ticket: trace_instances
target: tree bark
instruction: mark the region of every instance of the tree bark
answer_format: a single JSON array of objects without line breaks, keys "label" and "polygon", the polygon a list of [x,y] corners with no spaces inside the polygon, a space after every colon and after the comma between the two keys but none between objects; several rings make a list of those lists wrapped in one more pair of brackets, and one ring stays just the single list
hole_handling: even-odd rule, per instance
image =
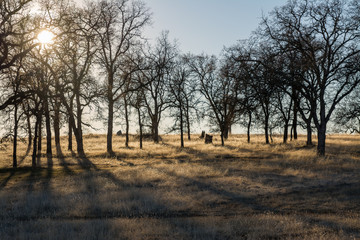
[{"label": "tree bark", "polygon": [[[76,136],[77,147],[77,151],[80,156],[85,156],[84,146],[83,143],[82,124],[82,110],[80,98],[80,90],[78,89],[76,92],[76,99],[77,111],[77,116],[76,122],[77,120],[77,127],[75,132],[74,130],[75,138]],[[111,131],[111,137],[112,135],[112,129]],[[112,111],[113,113],[113,108]],[[77,87],[79,88],[81,87]],[[112,142],[112,139],[111,140]]]},{"label": "tree bark", "polygon": [[295,103],[294,105],[294,110],[293,110],[294,112],[292,125],[293,135],[293,139],[296,140],[298,139],[297,128],[297,108]]},{"label": "tree bark", "polygon": [[[46,147],[46,153],[48,157],[52,156],[52,149],[51,142],[52,138],[51,131],[51,126],[50,115],[47,101],[49,100],[47,99],[44,100],[45,106],[45,115],[46,133],[47,144]],[[40,128],[41,130],[41,127]]]},{"label": "tree bark", "polygon": [[249,114],[248,112],[249,118],[247,128],[247,142],[250,143],[250,131],[252,120],[252,115],[250,111]]},{"label": "tree bark", "polygon": [[312,140],[312,134],[311,121],[309,122],[307,122],[307,140],[306,145],[309,146],[313,145]]},{"label": "tree bark", "polygon": [[78,128],[77,130],[73,132],[77,134],[74,134],[76,139],[77,145],[77,151],[79,156],[85,156],[85,154],[83,144],[83,137],[81,133],[80,135]]},{"label": "tree bark", "polygon": [[283,143],[287,143],[288,137],[288,131],[289,123],[286,121],[284,125],[284,132],[283,139]]},{"label": "tree bark", "polygon": [[181,104],[180,105],[180,109],[179,107],[180,111],[180,125],[181,141],[181,148],[184,148],[184,144],[183,129],[183,112]]},{"label": "tree bark", "polygon": [[108,111],[108,121],[107,138],[107,153],[111,155],[115,155],[114,154],[112,146],[113,122],[113,110],[114,104],[112,99],[107,99],[109,100]]},{"label": "tree bark", "polygon": [[187,110],[185,118],[186,118],[187,130],[188,140],[191,140],[191,134],[190,119],[189,114],[189,110],[187,107]]},{"label": "tree bark", "polygon": [[293,116],[292,129],[293,139],[296,140],[298,139],[297,129],[297,125],[298,109],[298,94],[294,86],[292,89],[292,97],[294,102],[293,111]]},{"label": "tree bark", "polygon": [[224,146],[224,135],[222,131],[221,136],[221,145]]},{"label": "tree bark", "polygon": [[124,96],[124,100],[125,116],[126,127],[125,134],[125,147],[128,148],[129,146],[129,121],[128,106],[127,102],[126,95]]},{"label": "tree bark", "polygon": [[320,125],[318,129],[318,138],[317,155],[320,156],[324,156],[325,154],[325,149],[326,131],[326,124],[324,123],[320,124]]},{"label": "tree bark", "polygon": [[224,139],[228,139],[230,129],[229,128],[226,124],[224,127],[224,129],[223,133]]},{"label": "tree bark", "polygon": [[13,168],[17,168],[17,147],[18,123],[18,119],[17,115],[18,107],[16,103],[14,110],[14,132],[13,149]]},{"label": "tree bark", "polygon": [[61,156],[62,154],[60,138],[60,107],[57,101],[55,103],[53,125],[54,129],[55,143],[56,148],[57,156]]},{"label": "tree bark", "polygon": [[33,169],[36,168],[37,164],[36,165],[37,151],[38,134],[39,123],[40,125],[40,120],[43,114],[39,113],[38,114],[36,117],[35,128],[34,133],[33,146],[32,163],[32,167]]},{"label": "tree bark", "polygon": [[42,148],[42,123],[43,119],[42,112],[39,117],[38,128],[37,127],[38,134],[37,138],[38,142],[37,149],[38,153],[37,153],[38,155],[41,154]]},{"label": "tree bark", "polygon": [[314,120],[317,128],[318,134],[318,138],[317,155],[320,156],[325,156],[325,152],[326,132],[326,120],[325,113],[326,109],[325,98],[325,93],[324,89],[321,89],[320,94],[320,105],[319,118],[313,113]]},{"label": "tree bark", "polygon": [[[73,151],[73,140],[72,142],[73,134],[72,125],[74,125],[70,122],[72,121],[72,117],[70,116],[69,115],[68,122],[68,149],[69,151]],[[70,114],[74,113],[73,112],[73,98],[70,98],[69,113]]]},{"label": "tree bark", "polygon": [[152,129],[153,139],[154,143],[159,143],[159,137],[158,126],[158,122],[156,117],[155,116],[152,120]]},{"label": "tree bark", "polygon": [[27,119],[28,135],[28,144],[26,152],[26,155],[30,153],[31,148],[32,144],[32,137],[31,122],[30,115],[27,114]]},{"label": "tree bark", "polygon": [[139,131],[139,139],[140,149],[144,148],[143,147],[143,140],[142,142],[143,138],[142,140],[143,136],[142,127],[141,117],[141,113],[140,108],[137,108],[138,113],[138,117]]},{"label": "tree bark", "polygon": [[69,151],[73,151],[72,135],[72,128],[70,122],[70,118],[69,116],[68,129],[68,149]]},{"label": "tree bark", "polygon": [[264,129],[265,133],[265,138],[266,144],[270,144],[269,137],[269,118],[266,114],[265,119]]}]

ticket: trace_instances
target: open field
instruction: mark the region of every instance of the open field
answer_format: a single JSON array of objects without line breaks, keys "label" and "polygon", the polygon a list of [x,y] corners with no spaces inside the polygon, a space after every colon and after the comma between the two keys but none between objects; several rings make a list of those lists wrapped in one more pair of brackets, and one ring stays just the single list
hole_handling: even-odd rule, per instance
[{"label": "open field", "polygon": [[106,155],[106,136],[88,135],[85,139],[87,158],[79,158],[66,150],[64,137],[63,157],[46,158],[44,151],[39,163],[41,168],[32,171],[30,155],[24,158],[25,144],[20,144],[19,156],[20,168],[15,171],[11,170],[11,145],[0,147],[0,239],[199,239],[360,239],[360,136],[340,135],[327,137],[327,156],[322,158],[316,157],[316,148],[306,148],[304,137],[285,145],[280,143],[282,138],[276,138],[274,144],[265,146],[263,136],[254,137],[249,145],[245,136],[231,135],[224,147],[220,146],[220,137],[215,137],[214,145],[206,145],[194,135],[192,141],[186,141],[184,150],[179,148],[179,136],[163,136],[163,143],[144,142],[144,150],[138,150],[138,143],[131,139],[130,148],[124,148],[124,137],[114,136],[114,147],[117,157],[112,158]]}]

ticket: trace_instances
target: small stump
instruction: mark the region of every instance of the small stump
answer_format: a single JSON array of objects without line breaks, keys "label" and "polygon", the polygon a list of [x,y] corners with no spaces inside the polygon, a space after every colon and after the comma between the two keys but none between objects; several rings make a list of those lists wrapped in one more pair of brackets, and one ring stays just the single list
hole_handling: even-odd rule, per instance
[{"label": "small stump", "polygon": [[209,144],[212,143],[213,137],[214,136],[206,134],[205,137],[205,144]]},{"label": "small stump", "polygon": [[116,134],[117,136],[121,136],[122,135],[122,131],[120,129]]},{"label": "small stump", "polygon": [[202,139],[205,137],[205,131],[202,131],[202,132],[199,138]]}]

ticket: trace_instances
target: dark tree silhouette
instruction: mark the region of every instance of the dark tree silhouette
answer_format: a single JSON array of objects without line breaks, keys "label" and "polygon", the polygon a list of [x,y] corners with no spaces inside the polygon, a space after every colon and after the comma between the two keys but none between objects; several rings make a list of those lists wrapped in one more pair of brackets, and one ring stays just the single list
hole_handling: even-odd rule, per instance
[{"label": "dark tree silhouette", "polygon": [[196,77],[200,92],[206,101],[207,107],[205,114],[208,118],[211,124],[217,128],[220,132],[222,145],[224,146],[224,140],[227,139],[230,127],[233,123],[240,106],[238,103],[238,98],[240,90],[238,82],[227,74],[229,67],[228,65],[224,64],[220,70],[218,70],[217,60],[214,56],[200,55],[198,56],[193,56],[190,60],[189,65],[192,72]]},{"label": "dark tree silhouette", "polygon": [[145,96],[144,100],[151,123],[151,131],[154,142],[159,143],[159,126],[163,113],[169,106],[170,101],[168,89],[167,88],[171,74],[174,68],[177,55],[177,48],[175,43],[171,43],[168,38],[168,32],[163,32],[157,40],[156,44],[148,54],[147,59],[149,68],[144,75],[149,83],[145,87]]},{"label": "dark tree silhouette", "polygon": [[[189,106],[189,88],[190,72],[189,68],[185,64],[185,58],[180,58],[177,62],[174,70],[171,75],[168,87],[170,88],[168,89],[170,96],[170,110],[173,110],[171,116],[175,119],[174,124],[170,130],[172,131],[176,131],[180,130],[180,145],[182,149],[184,146],[184,127],[186,118],[185,117],[188,110],[187,106]],[[190,129],[190,126],[187,127]]]},{"label": "dark tree silhouette", "polygon": [[125,84],[124,79],[118,78],[116,76],[119,71],[121,71],[121,62],[127,52],[133,47],[137,45],[143,28],[150,22],[150,14],[148,9],[143,2],[138,1],[116,0],[110,1],[101,1],[98,5],[98,14],[100,17],[99,28],[96,28],[97,36],[99,39],[100,49],[97,55],[98,62],[107,76],[105,85],[106,91],[106,100],[108,105],[107,128],[107,152],[112,155],[114,154],[112,146],[112,141],[114,114],[114,103],[122,97],[121,90]]},{"label": "dark tree silhouette", "polygon": [[302,64],[307,66],[307,70],[301,76],[301,81],[296,81],[297,89],[301,95],[306,100],[311,112],[312,118],[317,129],[318,137],[318,144],[317,151],[320,156],[325,155],[325,144],[327,125],[333,112],[342,99],[352,92],[360,82],[359,71],[360,48],[359,47],[359,34],[360,22],[355,20],[358,16],[358,10],[354,11],[353,2],[348,2],[335,0],[331,1],[292,1],[280,8],[275,9],[270,16],[270,18],[265,18],[263,22],[264,33],[281,49],[289,48],[298,52],[302,55]]}]

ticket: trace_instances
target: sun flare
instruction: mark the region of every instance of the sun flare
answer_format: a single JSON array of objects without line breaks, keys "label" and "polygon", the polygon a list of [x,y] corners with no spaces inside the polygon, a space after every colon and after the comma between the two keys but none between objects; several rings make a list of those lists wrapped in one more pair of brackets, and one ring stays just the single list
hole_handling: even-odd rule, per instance
[{"label": "sun flare", "polygon": [[51,44],[53,43],[54,35],[53,33],[47,30],[44,30],[40,32],[37,37],[38,41],[42,44]]}]

